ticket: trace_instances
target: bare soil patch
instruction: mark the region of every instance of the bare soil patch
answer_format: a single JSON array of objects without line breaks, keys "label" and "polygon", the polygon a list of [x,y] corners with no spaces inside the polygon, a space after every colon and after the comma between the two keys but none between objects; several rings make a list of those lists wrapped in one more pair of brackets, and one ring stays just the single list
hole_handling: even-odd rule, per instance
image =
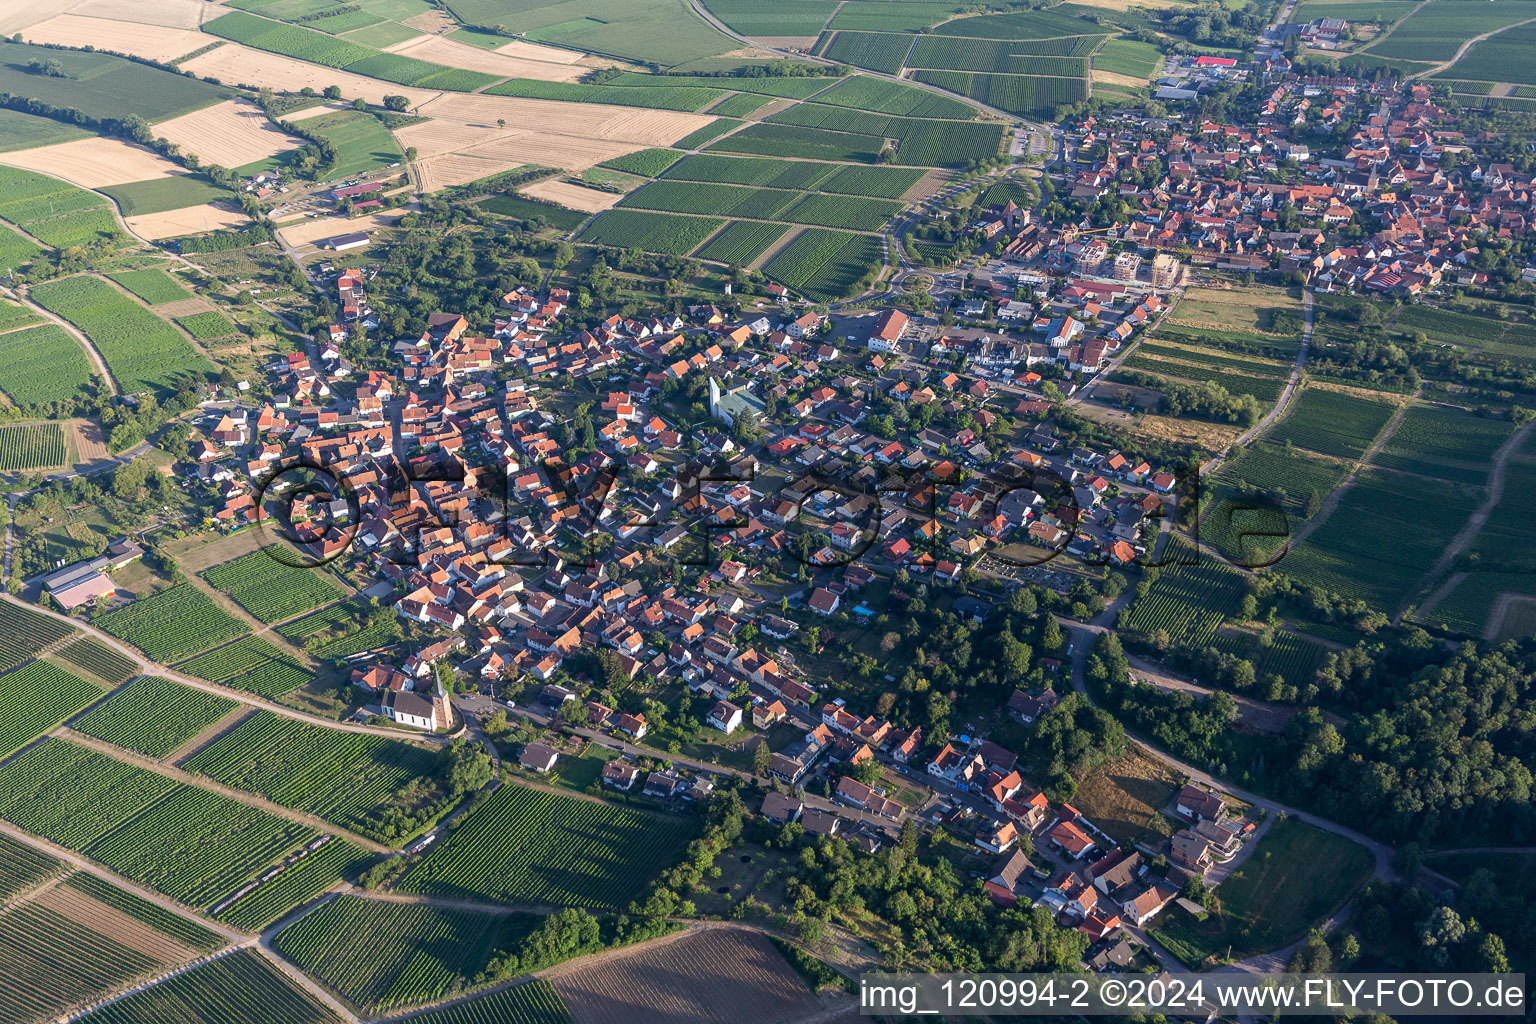
[{"label": "bare soil patch", "polygon": [[665,146],[707,124],[713,119],[705,115],[610,105],[472,94],[441,94],[430,102],[422,104],[420,113],[431,117],[507,131],[528,131],[575,138],[623,141],[645,146]]},{"label": "bare soil patch", "polygon": [[808,50],[815,46],[818,36],[750,36],[752,40],[762,46],[778,49],[797,49]]},{"label": "bare soil patch", "polygon": [[202,955],[132,917],[71,888],[58,885],[38,896],[33,901],[87,928],[167,965],[182,963]]},{"label": "bare soil patch", "polygon": [[580,78],[586,71],[567,62],[552,62],[516,56],[472,46],[442,36],[426,35],[389,48],[392,53],[494,75],[550,81],[572,82]]},{"label": "bare soil patch", "polygon": [[54,175],[88,188],[143,181],[160,177],[185,175],[183,168],[147,148],[113,139],[94,137],[48,146],[0,154],[0,163]]},{"label": "bare soil patch", "polygon": [[806,1016],[823,1005],[763,935],[743,929],[713,928],[690,933],[672,941],[662,940],[602,961],[551,972],[549,977],[570,1010],[576,1024],[718,1024],[721,1020],[741,1024],[776,1024]]},{"label": "bare soil patch", "polygon": [[91,17],[143,23],[171,28],[194,29],[203,23],[206,12],[211,18],[225,13],[213,5],[199,0],[84,0],[69,8],[71,14]]},{"label": "bare soil patch", "polygon": [[1129,75],[1094,69],[1091,76],[1093,81],[1108,84],[1127,86],[1132,88],[1143,87],[1147,86],[1147,79]]},{"label": "bare soil patch", "polygon": [[210,311],[214,309],[213,305],[205,299],[200,297],[189,297],[189,298],[168,303],[159,304],[154,307],[156,312],[165,317],[173,319]]},{"label": "bare soil patch", "polygon": [[227,167],[236,167],[255,162],[302,146],[305,142],[278,129],[255,104],[237,100],[230,100],[157,124],[155,132],[205,161]]},{"label": "bare soil patch", "polygon": [[206,204],[177,210],[126,218],[126,222],[132,231],[144,237],[153,240],[227,228],[244,227],[250,220],[243,212],[212,204]]},{"label": "bare soil patch", "polygon": [[496,47],[494,52],[531,60],[536,60],[550,63],[577,64],[585,59],[581,52],[545,46],[523,40],[513,40],[501,46]]},{"label": "bare soil patch", "polygon": [[22,36],[28,42],[65,45],[77,47],[90,46],[163,62],[171,60],[207,45],[210,38],[194,30],[97,17],[84,17],[71,13],[54,17],[25,29]]},{"label": "bare soil patch", "polygon": [[341,234],[370,231],[391,226],[410,209],[401,207],[356,218],[329,217],[310,219],[279,230],[279,234],[288,245],[297,247]]},{"label": "bare soil patch", "polygon": [[457,24],[447,13],[434,9],[405,19],[400,22],[404,26],[423,32],[430,33],[440,32],[453,27]]},{"label": "bare soil patch", "polygon": [[72,420],[70,425],[74,433],[79,462],[89,462],[105,458],[110,454],[100,425],[94,421],[82,419]]},{"label": "bare soil patch", "polygon": [[588,188],[558,179],[549,179],[527,187],[522,190],[527,196],[586,212],[598,212],[610,208],[623,198],[622,194]]}]

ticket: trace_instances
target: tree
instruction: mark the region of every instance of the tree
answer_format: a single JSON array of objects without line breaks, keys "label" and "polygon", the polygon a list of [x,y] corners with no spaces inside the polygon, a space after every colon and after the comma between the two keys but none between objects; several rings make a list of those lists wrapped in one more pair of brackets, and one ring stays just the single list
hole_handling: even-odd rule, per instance
[{"label": "tree", "polygon": [[766,736],[753,749],[753,772],[759,776],[767,776],[772,754]]},{"label": "tree", "polygon": [[367,100],[361,97],[359,97],[352,102],[353,109],[360,111],[367,111],[369,107]]},{"label": "tree", "polygon": [[342,94],[339,86],[332,85],[325,88],[324,95],[327,99],[335,100],[340,99]]},{"label": "tree", "polygon": [[387,95],[382,99],[387,110],[398,112],[403,112],[409,108],[409,100],[406,96],[400,95]]}]

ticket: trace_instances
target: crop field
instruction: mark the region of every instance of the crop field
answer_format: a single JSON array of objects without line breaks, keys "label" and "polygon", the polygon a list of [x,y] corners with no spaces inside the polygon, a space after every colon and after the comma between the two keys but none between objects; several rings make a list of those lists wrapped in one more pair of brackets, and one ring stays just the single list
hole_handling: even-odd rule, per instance
[{"label": "crop field", "polygon": [[674,146],[680,150],[685,150],[699,148],[744,123],[740,120],[731,118],[717,118],[712,122],[692,132],[675,142]]},{"label": "crop field", "polygon": [[1375,465],[1448,481],[1480,485],[1487,482],[1492,456],[1514,430],[1514,424],[1508,421],[1482,418],[1456,410],[1415,405],[1409,409],[1400,425],[1373,460]]},{"label": "crop field", "polygon": [[542,979],[534,979],[527,982],[499,990],[489,995],[446,1007],[427,1011],[412,1018],[413,1024],[572,1024],[572,1018],[563,1001],[550,983]]},{"label": "crop field", "polygon": [[1088,59],[1084,56],[1054,52],[1061,49],[1071,50],[1077,47],[1053,46],[1041,47],[1046,52],[1031,52],[1023,45],[1017,43],[936,36],[921,36],[909,60],[910,66],[926,70],[957,71],[1006,75],[1032,75],[1074,78],[1085,78],[1088,72]]},{"label": "crop field", "polygon": [[624,72],[611,80],[608,84],[619,86],[642,86],[658,88],[727,88],[734,91],[789,98],[803,99],[827,88],[839,79],[828,77],[802,77],[726,78],[704,75],[695,76],[672,74],[660,77],[636,72]]},{"label": "crop field", "polygon": [[1092,59],[1093,70],[1125,75],[1146,80],[1151,78],[1162,64],[1163,54],[1152,44],[1125,38],[1116,38],[1108,41]]},{"label": "crop field", "polygon": [[67,448],[62,427],[57,422],[31,425],[0,426],[0,471],[24,470],[62,465],[66,461]]},{"label": "crop field", "polygon": [[884,138],[767,122],[751,125],[707,147],[712,152],[728,152],[772,156],[777,156],[785,152],[794,152],[807,159],[873,163],[885,145]]},{"label": "crop field", "polygon": [[73,1003],[85,1001],[161,966],[156,960],[37,903],[23,903],[0,916],[0,1024],[26,1024],[54,1017]]},{"label": "crop field", "polygon": [[45,250],[28,239],[19,234],[8,225],[0,224],[0,269],[7,272],[23,267],[37,259]]},{"label": "crop field", "polygon": [[[1467,575],[1427,614],[1427,618],[1475,637],[1481,636],[1490,624],[1498,596],[1503,592],[1536,595],[1536,556],[1527,540],[1529,516],[1532,501],[1536,501],[1536,476],[1531,473],[1531,462],[1522,460],[1533,451],[1529,437],[1520,459],[1509,463],[1502,495],[1473,539],[1467,551]],[[1506,630],[1498,635],[1499,640],[1513,631]]]},{"label": "crop field", "polygon": [[579,50],[671,67],[713,56],[735,48],[738,44],[696,16],[683,0],[544,0],[536,5],[525,1],[510,7],[502,0],[454,0],[446,5],[459,20],[472,27],[504,24],[515,33],[525,33],[528,40],[553,43]]},{"label": "crop field", "polygon": [[[1299,546],[1291,550],[1276,567],[1278,571],[1305,584],[1316,585],[1348,597],[1362,598],[1374,607],[1390,610],[1410,592],[1464,522],[1467,512],[1483,500],[1483,489],[1455,484],[1427,489],[1424,480],[1387,471],[1366,470],[1359,473],[1331,515]],[[1391,545],[1383,545],[1382,538],[1391,538]]]},{"label": "crop field", "polygon": [[76,731],[154,758],[164,757],[210,725],[239,707],[238,702],[156,677],[144,677],[72,725]]},{"label": "crop field", "polygon": [[177,670],[196,677],[266,697],[275,698],[307,684],[313,679],[313,673],[302,664],[265,639],[254,636],[244,636],[235,642],[211,651],[177,665]]},{"label": "crop field", "polygon": [[27,325],[41,323],[43,319],[30,310],[16,303],[0,299],[0,331],[13,330]]},{"label": "crop field", "polygon": [[253,616],[266,623],[278,622],[343,597],[341,589],[310,568],[283,564],[263,550],[258,550],[230,562],[204,570],[200,575],[211,585],[225,592]]},{"label": "crop field", "polygon": [[193,175],[178,174],[149,180],[99,186],[99,190],[116,200],[124,217],[144,216],[213,202],[234,200],[234,193]]},{"label": "crop field", "polygon": [[8,601],[0,601],[0,672],[12,669],[41,650],[77,632],[71,625]]},{"label": "crop field", "polygon": [[976,116],[975,109],[961,102],[910,86],[862,75],[843,78],[837,85],[816,95],[815,102],[853,108],[859,110],[910,117],[968,120]]},{"label": "crop field", "polygon": [[[1398,24],[1390,35],[1368,46],[1364,55],[1411,61],[1445,61],[1455,56],[1461,44],[1475,36],[1497,30],[1533,16],[1524,0],[1485,0],[1475,3],[1463,0],[1425,4]],[[1496,36],[1470,49],[1463,59],[1463,64],[1470,68],[1486,69],[1493,80],[1510,80],[1500,76],[1504,68],[1492,66],[1480,51],[1489,43],[1504,37]],[[1472,74],[1452,69],[1459,77],[1486,78],[1483,73]],[[1516,69],[1526,65],[1516,64]]]},{"label": "crop field", "polygon": [[261,711],[250,716],[181,764],[185,770],[203,773],[229,786],[264,795],[278,804],[313,813],[345,827],[359,828],[387,802],[419,780],[434,776],[441,762],[440,752],[400,740],[323,728]]},{"label": "crop field", "polygon": [[661,148],[653,148],[639,151],[604,162],[599,166],[625,172],[651,177],[659,176],[679,160],[684,155],[676,150]]},{"label": "crop field", "polygon": [[175,913],[157,904],[144,899],[89,872],[81,871],[69,876],[62,884],[144,923],[192,949],[207,951],[215,950],[226,944],[223,937],[180,914]]},{"label": "crop field", "polygon": [[100,616],[92,622],[95,626],[136,646],[156,661],[167,662],[192,655],[248,632],[245,624],[222,610],[205,594],[192,585],[183,583]]},{"label": "crop field", "polygon": [[1142,346],[1123,363],[1128,368],[1193,381],[1218,383],[1232,393],[1250,394],[1263,404],[1273,404],[1278,398],[1284,382],[1278,377],[1257,377],[1224,369],[1156,357],[1150,354],[1143,354]]},{"label": "crop field", "polygon": [[1536,359],[1536,329],[1514,317],[1499,319],[1474,315],[1454,310],[1412,306],[1399,310],[1394,325],[1401,332],[1422,331],[1431,342],[1446,345],[1495,358],[1507,358],[1528,363]]},{"label": "crop field", "polygon": [[840,249],[799,289],[814,301],[831,301],[846,298],[865,289],[865,285],[873,282],[882,264],[882,244],[878,237],[871,235],[857,235]]},{"label": "crop field", "polygon": [[340,1024],[341,1019],[321,1001],[289,980],[285,974],[255,949],[245,949],[218,958],[143,991],[136,992],[88,1015],[91,1024],[228,1024]]},{"label": "crop field", "polygon": [[711,114],[736,118],[746,118],[774,101],[773,99],[756,94],[738,94],[729,97],[709,109]]},{"label": "crop field", "polygon": [[[233,90],[101,52],[63,50],[12,42],[0,42],[0,92],[32,97],[55,106],[77,109],[94,118],[119,118],[136,114],[150,122],[161,121],[235,96]],[[59,60],[65,77],[35,75],[26,70],[32,60]]]},{"label": "crop field", "polygon": [[899,73],[913,44],[913,36],[895,33],[853,31],[835,31],[829,44],[822,53],[830,59],[891,75]]},{"label": "crop field", "polygon": [[749,221],[738,221],[732,223],[696,253],[697,258],[717,261],[740,267],[748,266],[781,238],[789,229],[786,225]]},{"label": "crop field", "polygon": [[1080,18],[1045,10],[1030,10],[1015,13],[990,15],[947,22],[934,30],[937,35],[1004,40],[1026,40],[1073,36],[1099,31],[1099,26]]},{"label": "crop field", "polygon": [[811,194],[803,197],[782,213],[779,218],[793,223],[865,231],[879,231],[899,210],[902,204],[893,201],[845,196]]},{"label": "crop field", "polygon": [[[92,243],[105,238],[120,242],[125,239],[112,216],[108,202],[101,196],[58,180],[20,168],[0,165],[0,218],[12,222],[45,244],[57,248]],[[18,236],[17,241],[0,240],[0,251],[17,261],[13,266],[36,256],[36,246]]]},{"label": "crop field", "polygon": [[1270,432],[1267,439],[1279,443],[1288,442],[1318,453],[1343,458],[1359,458],[1395,413],[1394,405],[1341,392],[1308,387],[1303,390],[1286,416]]},{"label": "crop field", "polygon": [[0,387],[17,406],[25,408],[43,407],[55,402],[68,402],[89,394],[92,369],[90,361],[76,340],[56,324],[44,323],[33,327],[0,336]]},{"label": "crop field", "polygon": [[694,154],[669,167],[663,175],[665,179],[786,189],[808,189],[815,188],[841,166],[836,164],[766,158],[741,158],[707,154]]},{"label": "crop field", "polygon": [[1314,491],[1321,497],[1330,492],[1344,477],[1347,468],[1339,462],[1308,455],[1298,450],[1287,451],[1279,445],[1261,441],[1238,450],[1218,471],[1213,480],[1213,493],[1219,494],[1222,487],[1276,494],[1283,492],[1285,509],[1294,521],[1301,522],[1309,495]]},{"label": "crop field", "polygon": [[937,22],[962,8],[959,3],[929,0],[861,0],[856,3],[845,3],[827,28],[834,29],[916,32]]},{"label": "crop field", "polygon": [[0,756],[8,755],[76,714],[103,695],[100,688],[46,661],[33,661],[0,677]]},{"label": "crop field", "polygon": [[337,177],[347,177],[403,161],[404,155],[394,137],[378,118],[368,113],[348,110],[327,114],[305,121],[302,127],[329,140],[337,149],[337,163],[331,174]]},{"label": "crop field", "polygon": [[625,197],[621,204],[623,208],[650,209],[673,213],[716,213],[726,216],[742,216],[760,219],[780,219],[776,216],[803,194],[787,190],[759,189],[709,183],[686,183],[670,180],[661,180]]},{"label": "crop field", "polygon": [[238,328],[222,313],[215,311],[208,311],[175,318],[175,322],[195,338],[199,340],[227,337],[238,333]]},{"label": "crop field", "polygon": [[793,3],[782,3],[775,0],[710,0],[708,7],[719,19],[740,34],[751,36],[816,36],[838,7],[837,0],[797,0]]},{"label": "crop field", "polygon": [[354,879],[374,860],[374,856],[339,838],[334,838],[317,849],[308,851],[304,857],[285,865],[282,871],[220,910],[215,917],[231,926],[251,931],[263,929],[295,907],[303,904],[334,885],[339,878]]},{"label": "crop field", "polygon": [[151,305],[180,301],[191,297],[191,293],[180,282],[165,271],[158,268],[148,268],[114,273],[107,275],[111,280]]},{"label": "crop field", "polygon": [[0,817],[73,850],[82,850],[111,830],[179,787],[175,781],[74,744],[49,738],[0,765]]},{"label": "crop field", "polygon": [[811,229],[804,232],[763,267],[767,274],[789,287],[798,289],[809,281],[846,245],[855,237],[849,233],[819,229]]},{"label": "crop field", "polygon": [[717,217],[693,217],[648,213],[622,209],[606,211],[590,224],[580,237],[583,242],[627,248],[636,247],[649,251],[674,255],[686,255],[723,225],[725,219]]},{"label": "crop field", "polygon": [[[874,139],[895,139],[897,143],[897,162],[906,165],[938,166],[962,163],[967,160],[997,156],[1002,130],[996,123],[944,121],[870,113],[812,102],[798,105],[774,115],[769,122],[774,125],[794,125],[802,128],[821,129]],[[749,134],[754,130],[750,128],[740,134]]]},{"label": "crop field", "polygon": [[[1536,44],[1536,32],[1530,24],[1502,32],[1476,44],[1454,65],[1444,73],[1487,81],[1536,84],[1536,72],[1530,65],[1529,56],[1532,46]],[[1518,109],[1530,106],[1517,99],[1512,102],[1504,98],[1499,105],[1509,105]],[[1529,16],[1529,12],[1515,16],[1521,20]],[[1465,39],[1469,33],[1461,31],[1458,38]]]},{"label": "crop field", "polygon": [[84,637],[59,649],[56,654],[62,659],[81,668],[114,686],[124,683],[139,672],[135,662],[92,637]]},{"label": "crop field", "polygon": [[496,194],[479,204],[491,213],[528,221],[536,221],[564,233],[575,229],[586,219],[587,214],[512,194]]},{"label": "crop field", "polygon": [[661,819],[610,806],[506,784],[473,809],[451,834],[408,871],[396,887],[404,892],[459,898],[474,896],[509,902],[548,902],[591,907],[622,906],[639,894],[653,875],[673,861],[694,833],[691,824]]},{"label": "crop field", "polygon": [[816,187],[820,191],[875,198],[899,199],[921,180],[925,172],[919,169],[860,167],[843,166]]},{"label": "crop field", "polygon": [[482,970],[492,956],[533,931],[541,920],[533,915],[488,913],[368,899],[342,895],[326,903],[279,933],[273,943],[276,950],[358,1008],[380,1010],[437,1001]]},{"label": "crop field", "polygon": [[213,375],[216,369],[167,323],[99,279],[81,276],[49,282],[32,289],[32,299],[75,325],[89,337],[101,353],[118,384],[127,392],[174,390],[184,380],[200,382]]},{"label": "crop field", "polygon": [[[719,928],[680,937],[665,943],[652,943],[564,970],[552,982],[576,1020],[586,1024],[673,1024],[680,1021],[734,1021],[740,1024],[765,1024],[809,1018],[822,1007],[801,977],[763,935],[742,929]],[[730,964],[729,972],[712,968],[716,964]]]},{"label": "crop field", "polygon": [[[1161,572],[1144,597],[1139,598],[1119,616],[1117,627],[1150,635],[1165,631],[1172,642],[1198,651],[1208,645],[1220,624],[1233,614],[1245,590],[1244,578],[1239,571],[1206,556],[1197,554],[1191,544],[1181,540],[1167,548]],[[1200,559],[1195,565],[1178,564],[1189,555]]]},{"label": "crop field", "polygon": [[8,109],[0,109],[0,152],[32,148],[64,142],[89,136],[88,131],[53,119]]},{"label": "crop field", "polygon": [[998,109],[1022,116],[1048,116],[1057,105],[1079,102],[1088,97],[1087,85],[1085,79],[1074,77],[1039,77],[1019,75],[999,75],[959,71],[919,70],[914,76],[917,80],[964,95]]},{"label": "crop field", "polygon": [[63,862],[26,844],[0,834],[0,901],[7,901],[13,896],[30,888],[59,872],[63,866]]}]

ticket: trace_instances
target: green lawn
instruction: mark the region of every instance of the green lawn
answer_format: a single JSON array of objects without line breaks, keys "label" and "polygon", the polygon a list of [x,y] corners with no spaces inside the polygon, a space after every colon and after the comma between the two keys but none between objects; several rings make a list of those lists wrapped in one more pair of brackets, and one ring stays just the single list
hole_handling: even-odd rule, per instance
[{"label": "green lawn", "polygon": [[98,190],[117,200],[124,217],[163,212],[223,200],[233,200],[233,191],[216,186],[200,176],[177,175],[144,181],[102,187]]},{"label": "green lawn", "polygon": [[1350,894],[1364,881],[1372,866],[1372,854],[1354,842],[1291,819],[1276,821],[1246,861],[1218,889],[1221,910],[1200,921],[1175,907],[1151,934],[1193,966],[1211,956],[1231,955],[1235,959],[1280,948],[1301,938],[1347,900]]},{"label": "green lawn", "polygon": [[391,134],[376,117],[369,113],[354,111],[346,111],[325,115],[305,122],[305,128],[316,132],[331,141],[338,149],[337,163],[330,176],[336,178],[346,177],[402,161],[405,157]]}]

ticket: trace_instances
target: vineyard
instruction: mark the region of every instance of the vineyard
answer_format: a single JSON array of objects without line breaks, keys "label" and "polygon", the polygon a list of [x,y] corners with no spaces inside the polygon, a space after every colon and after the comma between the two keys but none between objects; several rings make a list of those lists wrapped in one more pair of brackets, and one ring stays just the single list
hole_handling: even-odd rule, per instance
[{"label": "vineyard", "polygon": [[57,422],[43,424],[8,426],[0,427],[0,471],[26,470],[64,465],[67,451],[63,429]]},{"label": "vineyard", "polygon": [[168,662],[192,655],[249,632],[245,624],[222,610],[205,594],[190,584],[182,583],[147,598],[140,599],[123,608],[98,616],[93,625],[138,647],[155,661]]},{"label": "vineyard", "polygon": [[0,671],[9,670],[39,651],[68,637],[75,632],[74,627],[65,622],[39,613],[9,601],[0,600]]},{"label": "vineyard", "polygon": [[48,282],[33,288],[32,299],[75,325],[90,338],[99,351],[124,392],[171,391],[184,382],[203,382],[217,371],[171,325],[98,278],[78,276]]},{"label": "vineyard", "polygon": [[302,643],[313,656],[325,660],[344,658],[356,653],[400,642],[401,635],[398,617],[389,609],[376,609],[358,601],[334,605],[278,627],[277,632],[291,642]]},{"label": "vineyard", "polygon": [[18,407],[36,407],[58,402],[70,402],[89,395],[92,370],[91,363],[79,343],[57,324],[47,323],[0,336],[0,387]]},{"label": "vineyard", "polygon": [[144,677],[72,725],[76,731],[154,758],[162,758],[238,707],[237,702],[156,677]]},{"label": "vineyard", "polygon": [[[92,243],[107,238],[119,243],[125,239],[111,214],[108,201],[103,197],[53,178],[18,168],[0,166],[0,218],[17,225],[44,244],[59,248]],[[0,245],[7,253],[30,258],[38,254],[35,246],[16,235],[16,242],[5,239]]]},{"label": "vineyard", "polygon": [[0,833],[0,901],[7,901],[13,896],[34,886],[55,874],[63,867],[62,861]]},{"label": "vineyard", "polygon": [[275,698],[309,683],[314,678],[309,669],[265,639],[253,636],[247,636],[239,640],[177,665],[177,670],[196,677],[270,698]]},{"label": "vineyard", "polygon": [[340,896],[315,909],[278,934],[272,944],[283,955],[357,1007],[378,1010],[437,1001],[476,976],[499,950],[508,949],[535,929],[542,919],[530,914],[500,914]]},{"label": "vineyard", "polygon": [[600,167],[651,177],[657,177],[679,160],[682,154],[674,150],[661,148],[652,148],[625,155],[602,163]]},{"label": "vineyard", "polygon": [[1051,116],[1055,106],[1080,102],[1087,97],[1088,87],[1085,79],[1078,77],[1036,76],[932,69],[915,71],[914,79],[963,95],[992,107],[1022,116]]},{"label": "vineyard", "polygon": [[277,622],[311,610],[344,596],[339,587],[308,567],[284,565],[264,550],[258,550],[230,562],[207,569],[199,574],[211,585],[223,591],[254,617],[265,623]]},{"label": "vineyard", "polygon": [[187,299],[192,295],[180,282],[163,270],[156,268],[149,268],[107,274],[111,280],[151,305],[163,304]]},{"label": "vineyard", "polygon": [[84,637],[59,649],[57,653],[60,658],[73,664],[114,686],[119,685],[136,675],[138,670],[135,662],[92,637]]},{"label": "vineyard", "polygon": [[99,687],[45,661],[34,661],[0,677],[0,756],[8,755],[42,734],[51,730],[101,697],[103,692]]},{"label": "vineyard", "polygon": [[159,962],[37,903],[25,903],[0,915],[0,1024],[27,1024],[53,1017],[74,1003],[87,1000],[159,967]]},{"label": "vineyard", "polygon": [[82,871],[70,875],[63,884],[144,923],[193,949],[212,951],[226,944],[223,937],[184,916],[144,899],[93,874]]},{"label": "vineyard", "polygon": [[906,116],[968,120],[976,117],[976,111],[970,106],[928,91],[866,76],[858,75],[843,78],[831,88],[816,95],[815,102],[851,107],[855,109]]},{"label": "vineyard", "polygon": [[[1165,564],[1145,595],[1137,598],[1119,617],[1118,628],[1138,632],[1150,636],[1165,632],[1171,642],[1197,651],[1209,645],[1217,629],[1225,619],[1233,614],[1246,588],[1243,574],[1197,551],[1188,542],[1180,540],[1169,545],[1164,558]],[[1178,564],[1187,557],[1199,559],[1195,565]]]},{"label": "vineyard", "polygon": [[807,159],[828,161],[875,162],[885,147],[885,140],[878,137],[777,123],[761,122],[749,126],[712,144],[709,148],[714,151],[776,156],[786,152],[794,152]]},{"label": "vineyard", "polygon": [[338,878],[354,879],[373,861],[373,857],[343,840],[333,838],[321,847],[286,865],[282,871],[218,911],[216,918],[232,926],[250,931],[262,929],[287,913],[294,907],[304,903],[334,885]]},{"label": "vineyard", "polygon": [[705,154],[693,154],[669,168],[664,175],[664,179],[788,189],[814,189],[837,168],[836,164],[766,158],[744,158]]},{"label": "vineyard", "polygon": [[225,337],[238,333],[238,328],[223,314],[216,311],[208,311],[175,318],[176,322],[195,338],[201,340]]},{"label": "vineyard", "polygon": [[765,273],[789,287],[798,289],[808,281],[846,245],[855,237],[849,233],[819,229],[806,230],[764,266]]},{"label": "vineyard", "polygon": [[1351,394],[1312,387],[1302,391],[1287,415],[1268,435],[1268,440],[1283,444],[1288,441],[1296,446],[1323,454],[1344,458],[1359,458],[1394,414],[1395,408],[1390,404],[1358,397]]},{"label": "vineyard", "polygon": [[402,741],[310,725],[263,711],[255,713],[182,764],[183,769],[203,773],[227,785],[263,795],[284,806],[311,812],[346,827],[364,830],[370,817],[401,793],[438,774],[441,752]]},{"label": "vineyard", "polygon": [[401,891],[434,896],[476,896],[507,902],[547,902],[592,907],[624,905],[639,894],[652,876],[676,858],[694,831],[689,824],[639,814],[619,808],[506,784],[478,805],[446,839],[410,869],[397,886]]},{"label": "vineyard", "polygon": [[1513,422],[1474,416],[1459,410],[1411,406],[1399,426],[1373,460],[1372,464],[1451,482],[1474,484],[1486,484],[1494,454],[1514,430]]},{"label": "vineyard", "polygon": [[290,981],[283,972],[255,949],[245,949],[223,956],[147,989],[125,997],[87,1016],[89,1024],[249,1024],[341,1024],[340,1018],[323,1003]]},{"label": "vineyard", "polygon": [[888,74],[898,74],[914,41],[911,36],[877,32],[837,31],[823,54],[828,58],[855,66]]},{"label": "vineyard", "polygon": [[703,247],[696,255],[701,259],[718,261],[735,266],[747,266],[778,241],[789,229],[786,225],[748,221],[738,221],[732,223],[722,232]]},{"label": "vineyard", "polygon": [[636,247],[647,251],[675,255],[686,255],[723,225],[724,220],[717,217],[693,217],[639,212],[630,210],[608,210],[594,220],[582,234],[582,242],[626,248]]},{"label": "vineyard", "polygon": [[427,1011],[412,1018],[413,1024],[572,1024],[571,1014],[552,985],[543,979],[533,980],[449,1007]]}]

